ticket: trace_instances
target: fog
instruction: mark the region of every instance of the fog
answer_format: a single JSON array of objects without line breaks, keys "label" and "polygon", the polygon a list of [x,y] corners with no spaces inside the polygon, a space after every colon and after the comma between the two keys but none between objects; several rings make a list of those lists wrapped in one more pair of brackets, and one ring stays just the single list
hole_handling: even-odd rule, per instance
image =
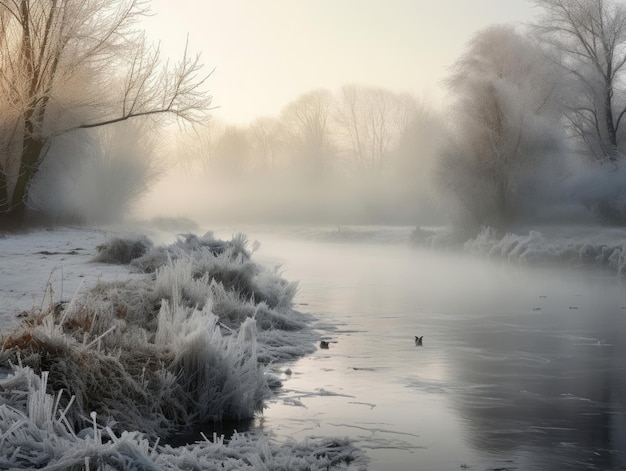
[{"label": "fog", "polygon": [[[253,2],[154,2],[161,19],[147,15],[147,2],[26,0],[0,3],[0,303],[4,305],[0,357],[0,467],[31,469],[35,464],[63,468],[115,465],[244,469],[466,469],[622,469],[626,463],[624,357],[626,245],[626,6],[611,0],[535,0],[520,8],[517,0],[417,2]],[[175,59],[148,38],[188,21],[193,31]],[[533,21],[500,24],[507,3],[528,20],[527,5],[537,6]],[[5,231],[31,225],[44,224],[47,230]]]},{"label": "fog", "polygon": [[[54,142],[50,156],[33,188],[32,207],[54,219],[73,222],[104,223],[165,217],[189,219],[202,225],[259,223],[268,224],[394,224],[418,226],[451,226],[471,236],[483,225],[510,230],[548,223],[579,224],[619,223],[624,218],[624,172],[620,163],[608,165],[589,160],[569,144],[561,130],[543,122],[514,131],[532,146],[517,152],[524,160],[510,162],[504,216],[493,193],[497,180],[467,157],[471,143],[464,143],[456,130],[461,123],[450,120],[450,114],[406,94],[396,94],[381,88],[348,85],[336,91],[313,90],[287,106],[279,118],[261,117],[247,126],[233,126],[213,118],[195,127],[169,128],[157,135],[149,124],[125,124],[99,132],[76,132]],[[371,117],[374,109],[382,114],[381,118]]]},{"label": "fog", "polygon": [[30,208],[47,219],[89,223],[106,223],[134,219],[147,220],[160,217],[187,218],[203,225],[212,223],[389,224],[420,226],[449,226],[470,238],[485,225],[504,231],[525,230],[539,224],[622,224],[626,216],[623,166],[620,160],[599,157],[596,153],[602,143],[582,126],[574,127],[567,103],[575,103],[579,89],[562,69],[556,66],[537,43],[526,38],[520,27],[493,25],[477,32],[454,64],[445,83],[449,92],[447,105],[435,106],[429,99],[377,86],[346,84],[334,90],[309,89],[281,108],[277,116],[260,116],[245,125],[229,123],[213,117],[184,125],[163,127],[156,121],[138,120],[98,129],[71,132],[55,138],[31,188]]},{"label": "fog", "polygon": [[[64,131],[50,139],[29,189],[28,206],[32,213],[47,220],[93,224],[160,217],[186,218],[201,223],[396,224],[418,226],[449,226],[471,238],[485,225],[505,232],[546,223],[622,224],[626,215],[622,155],[624,135],[620,127],[623,94],[616,81],[613,103],[602,103],[603,91],[592,61],[568,56],[565,44],[543,27],[559,17],[540,1],[544,13],[530,25],[493,24],[474,31],[456,57],[451,58],[441,86],[447,95],[398,91],[397,84],[384,83],[374,75],[328,88],[303,89],[287,102],[276,99],[272,114],[259,114],[247,120],[225,120],[220,103],[205,116],[191,113],[175,125],[149,115],[100,128]],[[9,189],[19,173],[11,153],[7,153],[6,164]],[[590,123],[609,123],[602,113],[609,105],[615,124],[605,128]],[[12,137],[5,148],[16,145]],[[583,72],[576,76],[576,64]]]},{"label": "fog", "polygon": [[247,127],[236,127],[212,121],[207,126],[179,133],[170,143],[169,151],[178,161],[168,160],[168,173],[141,203],[137,211],[145,217],[166,213],[172,216],[185,216],[199,221],[352,224],[415,224],[419,221],[444,222],[437,214],[437,203],[434,198],[433,169],[442,134],[439,118],[434,111],[408,95],[400,95],[381,88],[346,86],[334,94],[323,89],[307,93],[286,107],[279,118],[259,118]]},{"label": "fog", "polygon": [[53,220],[80,223],[110,223],[122,220],[151,185],[158,181],[164,170],[156,151],[159,139],[146,123],[134,122],[115,125],[93,131],[76,131],[54,141],[49,151],[49,155],[31,189],[31,208]]}]

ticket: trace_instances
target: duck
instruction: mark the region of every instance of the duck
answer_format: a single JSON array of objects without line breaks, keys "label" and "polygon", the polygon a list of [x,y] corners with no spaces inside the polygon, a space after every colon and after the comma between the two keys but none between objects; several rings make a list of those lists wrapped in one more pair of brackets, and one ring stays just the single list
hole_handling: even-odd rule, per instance
[{"label": "duck", "polygon": [[322,340],[321,342],[320,340],[320,348],[323,349],[328,349],[329,347],[329,342],[327,341]]},{"label": "duck", "polygon": [[423,336],[420,337],[416,336],[415,337],[415,343],[417,346],[421,346],[423,345],[422,340],[423,342]]}]

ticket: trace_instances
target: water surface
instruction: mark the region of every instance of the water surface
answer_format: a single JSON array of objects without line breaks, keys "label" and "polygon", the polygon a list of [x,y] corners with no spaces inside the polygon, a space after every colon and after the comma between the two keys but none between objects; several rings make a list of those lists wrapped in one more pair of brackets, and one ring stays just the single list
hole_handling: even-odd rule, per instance
[{"label": "water surface", "polygon": [[[331,345],[290,365],[291,375],[283,375],[284,390],[265,412],[259,425],[280,439],[333,435],[350,437],[371,457],[370,469],[412,470],[417,469],[626,469],[626,353],[622,340],[626,325],[626,294],[621,278],[602,272],[578,269],[530,268],[458,254],[417,248],[399,243],[340,242],[255,232],[249,234],[263,243],[256,259],[264,263],[282,264],[286,279],[301,281],[295,307],[318,317],[317,331]],[[423,347],[414,344],[414,335],[424,335]]]}]

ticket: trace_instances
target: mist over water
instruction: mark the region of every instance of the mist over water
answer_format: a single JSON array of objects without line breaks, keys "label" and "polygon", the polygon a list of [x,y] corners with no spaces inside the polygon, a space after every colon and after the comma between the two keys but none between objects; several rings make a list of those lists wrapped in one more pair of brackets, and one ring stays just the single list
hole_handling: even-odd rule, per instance
[{"label": "mist over water", "polygon": [[[259,257],[269,263],[282,263],[287,277],[301,281],[295,302],[298,309],[315,314],[321,338],[329,341],[329,347],[294,363],[278,397],[263,414],[262,427],[283,438],[346,434],[367,451],[373,469],[455,469],[464,464],[475,469],[618,469],[626,464],[625,436],[626,387],[620,334],[626,326],[626,293],[621,279],[602,271],[525,267],[458,254],[447,254],[389,242],[389,232],[384,243],[328,242],[301,235],[261,232],[252,235],[263,241]],[[414,344],[414,335],[424,335],[423,347]]]}]

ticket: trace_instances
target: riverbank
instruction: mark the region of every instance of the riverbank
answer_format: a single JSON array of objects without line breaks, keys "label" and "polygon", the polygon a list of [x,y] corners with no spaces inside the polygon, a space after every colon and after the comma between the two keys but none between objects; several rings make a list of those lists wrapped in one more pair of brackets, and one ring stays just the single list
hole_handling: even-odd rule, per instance
[{"label": "riverbank", "polygon": [[[281,362],[315,351],[315,335],[308,326],[310,318],[291,309],[297,284],[284,280],[276,270],[257,264],[244,236],[223,241],[207,236],[183,236],[170,246],[154,246],[148,239],[100,230],[58,228],[0,237],[3,345],[1,359],[6,376],[1,380],[0,417],[3,467],[28,469],[36,465],[61,470],[95,463],[98,469],[123,464],[126,469],[179,469],[185,465],[207,468],[221,466],[226,469],[288,468],[293,469],[363,469],[365,460],[347,439],[329,438],[277,444],[257,429],[254,433],[223,436],[209,429],[222,430],[224,422],[245,424],[259,416],[266,401],[281,384]],[[165,443],[192,430],[205,432],[188,445],[175,447]]]}]

